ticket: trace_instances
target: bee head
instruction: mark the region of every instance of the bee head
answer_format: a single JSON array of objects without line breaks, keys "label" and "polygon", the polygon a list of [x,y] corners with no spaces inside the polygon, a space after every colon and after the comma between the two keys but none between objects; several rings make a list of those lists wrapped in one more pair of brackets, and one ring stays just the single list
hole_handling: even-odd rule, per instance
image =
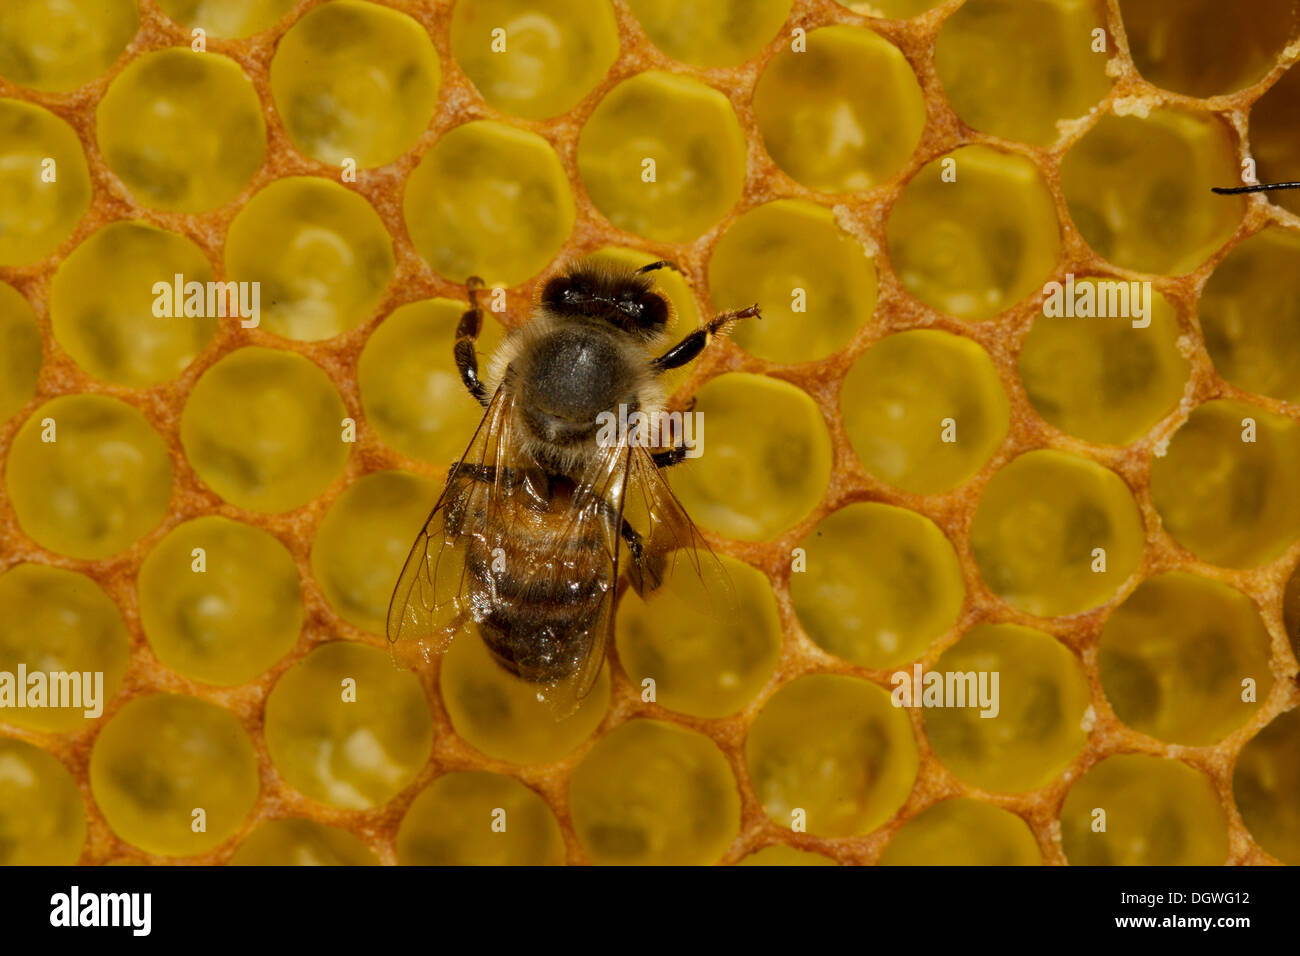
[{"label": "bee head", "polygon": [[639,338],[648,340],[660,334],[666,328],[671,309],[664,296],[653,288],[650,279],[629,269],[597,268],[589,264],[580,265],[554,276],[546,282],[541,295],[541,305],[557,315],[580,315],[607,322],[622,330]]}]

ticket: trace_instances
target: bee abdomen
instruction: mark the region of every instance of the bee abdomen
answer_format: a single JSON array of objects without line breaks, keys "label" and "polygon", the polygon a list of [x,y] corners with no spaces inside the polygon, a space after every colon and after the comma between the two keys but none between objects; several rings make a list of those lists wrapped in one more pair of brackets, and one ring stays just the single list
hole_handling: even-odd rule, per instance
[{"label": "bee abdomen", "polygon": [[602,543],[594,539],[551,540],[545,553],[528,540],[514,540],[490,551],[481,540],[467,550],[467,568],[480,589],[478,605],[483,611],[478,625],[483,641],[499,664],[511,673],[531,682],[546,683],[567,678],[578,670],[590,649],[591,629],[613,585]]}]

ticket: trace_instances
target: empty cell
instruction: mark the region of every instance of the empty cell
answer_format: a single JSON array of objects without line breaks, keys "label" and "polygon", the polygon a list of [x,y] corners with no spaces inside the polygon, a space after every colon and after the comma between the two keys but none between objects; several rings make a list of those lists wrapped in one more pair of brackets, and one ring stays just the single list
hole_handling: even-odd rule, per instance
[{"label": "empty cell", "polygon": [[456,61],[486,101],[502,111],[528,119],[541,119],[565,112],[591,93],[618,57],[620,40],[610,0],[460,0],[453,8],[450,33],[451,48]]},{"label": "empty cell", "polygon": [[1236,184],[1240,177],[1236,148],[1226,122],[1211,114],[1172,109],[1154,109],[1146,115],[1104,115],[1061,159],[1060,174],[1066,205],[1079,232],[1096,253],[1120,268],[1152,273],[1179,274],[1191,271],[1227,241],[1239,224],[1246,206],[1243,197],[1213,195],[1211,187]]},{"label": "empty cell", "polygon": [[330,379],[317,365],[295,353],[259,347],[234,350],[205,371],[194,386],[181,413],[180,437],[187,459],[201,480],[221,497],[239,507],[266,513],[278,513],[301,507],[323,492],[343,470],[352,444],[344,440],[346,410]]},{"label": "empty cell", "polygon": [[930,307],[962,319],[976,321],[992,318],[1041,288],[1056,266],[1060,245],[1060,229],[1054,201],[1036,166],[1029,159],[983,146],[967,146],[930,162],[909,181],[888,215],[887,232],[889,252],[899,279],[911,294]]},{"label": "empty cell", "polygon": [[889,179],[901,169],[917,146],[926,120],[926,106],[916,75],[899,49],[871,30],[852,26],[832,26],[810,31],[797,49],[793,42],[770,60],[754,90],[754,110],[764,145],[777,165],[803,186],[829,193],[866,189]]},{"label": "empty cell", "polygon": [[1249,720],[1272,689],[1269,635],[1251,598],[1230,586],[1182,571],[1148,577],[1109,617],[1102,632],[1098,663],[1103,690],[1120,720],[1165,742],[1197,746],[1214,744]]},{"label": "empty cell", "polygon": [[1144,549],[1144,527],[1130,489],[1117,474],[1083,457],[1052,450],[1035,450],[1019,456],[992,477],[983,492],[971,524],[970,541],[976,563],[991,591],[1016,608],[1043,617],[1077,614],[1109,601],[1139,567]]},{"label": "empty cell", "polygon": [[403,818],[397,834],[397,857],[401,865],[465,866],[515,866],[562,865],[565,861],[565,847],[558,821],[547,803],[534,791],[510,777],[482,771],[448,773],[439,777],[417,796]]},{"label": "empty cell", "polygon": [[494,121],[484,120],[467,123],[444,134],[423,157],[407,179],[402,210],[415,248],[436,273],[458,283],[475,274],[489,285],[517,285],[545,269],[568,238],[574,222],[575,208],[568,178],[551,144],[536,134]]},{"label": "empty cell", "polygon": [[776,600],[765,574],[730,557],[719,557],[720,569],[706,555],[700,560],[707,563],[703,576],[686,557],[676,560],[664,584],[646,599],[629,590],[621,599],[616,620],[618,658],[633,685],[645,691],[652,686],[655,700],[668,709],[700,717],[721,717],[742,710],[757,694],[773,675],[781,647],[781,623]]},{"label": "empty cell", "polygon": [[736,782],[725,755],[710,738],[691,730],[656,720],[632,719],[602,736],[572,771],[569,786],[569,812],[577,838],[593,863],[604,865],[708,865],[717,863],[740,830],[740,801]]},{"label": "empty cell", "polygon": [[254,680],[294,647],[304,619],[298,572],[292,555],[282,543],[265,530],[211,514],[187,521],[172,529],[146,556],[136,576],[140,620],[152,651],[163,666],[185,677],[221,687]]},{"label": "empty cell", "polygon": [[377,4],[339,0],[306,13],[279,41],[270,69],[270,88],[278,112],[295,147],[309,157],[337,167],[350,161],[358,168],[378,167],[393,161],[413,145],[433,117],[440,81],[440,64],[431,39],[422,26],[410,16]]},{"label": "empty cell", "polygon": [[910,794],[920,762],[907,711],[892,704],[888,690],[867,681],[838,675],[814,675],[797,678],[781,687],[752,721],[744,749],[753,789],[768,816],[780,827],[806,826],[806,832],[826,837],[852,836],[871,832],[895,814]]},{"label": "empty cell", "polygon": [[696,393],[695,415],[703,425],[695,439],[701,455],[684,461],[668,473],[670,484],[693,519],[703,527],[743,540],[767,540],[805,518],[824,495],[831,473],[831,439],[818,408],[807,393],[790,384],[768,377],[743,373],[729,373],[710,382]]},{"label": "empty cell", "polygon": [[841,388],[840,407],[846,432],[865,469],[876,478],[913,493],[926,494],[948,491],[965,481],[982,468],[1005,438],[1009,425],[1009,404],[995,365],[981,346],[972,340],[938,330],[920,329],[890,335],[876,343],[851,366]]},{"label": "empty cell", "polygon": [[262,164],[267,142],[261,104],[255,88],[236,61],[215,52],[199,53],[175,47],[139,55],[113,80],[96,107],[96,135],[104,161],[143,205],[171,212],[200,213],[222,206],[239,196]]},{"label": "empty cell", "polygon": [[44,548],[76,558],[95,561],[125,550],[160,524],[166,514],[172,491],[173,470],[168,448],[162,437],[138,410],[115,398],[97,395],[64,395],[39,406],[16,433],[5,466],[5,484],[21,528]]},{"label": "empty cell", "polygon": [[311,799],[338,809],[365,810],[384,804],[412,782],[428,759],[434,735],[427,699],[415,674],[395,666],[389,653],[376,647],[338,640],[319,646],[283,674],[267,697],[264,722],[267,751],[278,774],[288,784]]},{"label": "empty cell", "polygon": [[1184,547],[1213,564],[1238,568],[1258,567],[1280,556],[1300,534],[1300,497],[1296,493],[1295,476],[1300,473],[1300,428],[1294,420],[1236,400],[1213,400],[1197,407],[1169,441],[1166,454],[1151,461],[1151,496],[1166,531]]},{"label": "empty cell", "polygon": [[646,238],[670,242],[689,242],[713,227],[741,198],[747,169],[746,140],[730,102],[722,93],[689,77],[657,71],[647,71],[621,82],[605,95],[585,123],[579,136],[577,159],[582,180],[593,204],[613,225]]},{"label": "empty cell", "polygon": [[[921,675],[926,734],[937,757],[963,782],[997,792],[1024,792],[1042,787],[1058,776],[1083,748],[1087,735],[1084,724],[1090,701],[1087,679],[1081,664],[1071,651],[1050,635],[1018,624],[980,624],[968,632]],[[928,703],[926,681],[931,673],[943,679],[943,696]],[[899,672],[915,684],[915,670]]]}]

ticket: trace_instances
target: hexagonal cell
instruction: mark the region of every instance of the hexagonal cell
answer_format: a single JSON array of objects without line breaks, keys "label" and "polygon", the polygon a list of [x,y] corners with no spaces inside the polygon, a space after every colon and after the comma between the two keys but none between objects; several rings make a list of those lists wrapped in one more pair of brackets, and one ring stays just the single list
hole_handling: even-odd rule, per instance
[{"label": "hexagonal cell", "polygon": [[688,77],[648,70],[619,83],[599,103],[580,132],[577,154],[578,168],[585,187],[598,210],[616,226],[651,239],[686,243],[699,237],[732,208],[742,195],[747,167],[747,149],[744,134],[729,100],[722,93]]},{"label": "hexagonal cell", "polygon": [[[101,716],[108,701],[117,693],[127,669],[130,642],[121,611],[91,578],[71,571],[23,562],[0,574],[0,604],[8,616],[0,621],[0,672],[13,676],[24,666],[29,677],[39,673],[47,676],[44,684],[18,684],[16,700],[5,701],[4,720],[18,727],[53,733],[79,732]],[[83,677],[88,674],[100,675],[91,682]],[[56,674],[70,675],[66,684]]]},{"label": "hexagonal cell", "polygon": [[407,179],[403,203],[406,224],[417,251],[438,274],[460,283],[475,274],[490,284],[516,285],[534,276],[554,258],[572,230],[576,210],[567,176],[552,146],[538,135],[493,121],[469,122],[446,133],[421,160]]},{"label": "hexagonal cell", "polygon": [[496,662],[477,633],[470,631],[455,639],[443,656],[438,680],[441,697],[457,736],[490,757],[520,765],[544,764],[560,760],[593,735],[609,708],[610,686],[609,665],[604,665],[591,690],[573,713],[558,720],[549,704],[538,698],[538,686],[510,674]]},{"label": "hexagonal cell", "polygon": [[1009,427],[1009,405],[996,368],[979,343],[946,332],[924,329],[892,334],[874,345],[848,370],[841,389],[840,406],[846,432],[866,471],[883,481],[914,493],[929,494],[950,490],[977,473],[1001,443]]},{"label": "hexagonal cell", "polygon": [[77,862],[87,835],[86,812],[76,779],[59,760],[31,743],[0,736],[0,773],[6,784],[0,792],[0,866],[68,866]]},{"label": "hexagonal cell", "polygon": [[804,550],[803,563],[791,574],[790,587],[794,607],[806,632],[823,649],[857,665],[880,668],[912,660],[956,622],[966,591],[957,554],[941,530],[930,520],[906,509],[875,503],[858,503],[842,508],[821,521],[798,545]]},{"label": "hexagonal cell", "polygon": [[[400,306],[387,316],[371,334],[358,361],[357,380],[366,417],[383,442],[404,455],[440,465],[448,465],[462,455],[483,415],[483,409],[467,392],[456,369],[453,354],[456,326],[468,303],[445,299],[428,299]],[[504,338],[504,328],[488,311],[477,345],[481,364]]]},{"label": "hexagonal cell", "polygon": [[706,865],[716,863],[740,831],[740,800],[735,779],[725,756],[712,740],[700,733],[656,720],[632,719],[601,737],[572,772],[569,783],[569,810],[577,837],[593,863],[607,865]]},{"label": "hexagonal cell", "polygon": [[1300,865],[1300,758],[1300,709],[1294,709],[1277,717],[1245,745],[1236,762],[1233,783],[1235,801],[1245,824],[1261,847],[1285,864]]},{"label": "hexagonal cell", "polygon": [[[1016,624],[979,624],[942,655],[930,671],[921,675],[923,693],[932,692],[927,680],[930,673],[943,676],[944,705],[924,709],[925,732],[936,755],[959,779],[984,789],[1005,792],[1029,791],[1049,783],[1078,754],[1088,737],[1082,725],[1090,703],[1087,679],[1080,661],[1051,635]],[[916,671],[895,673],[895,699],[914,682]]]},{"label": "hexagonal cell", "polygon": [[737,865],[742,866],[833,866],[838,865],[836,861],[817,853],[780,845],[772,845],[759,850],[742,859]]},{"label": "hexagonal cell", "polygon": [[1236,245],[1205,283],[1199,303],[1199,316],[1207,350],[1220,374],[1233,385],[1248,391],[1292,402],[1300,402],[1300,232],[1271,225]]},{"label": "hexagonal cell", "polygon": [[298,354],[251,346],[230,353],[204,372],[193,388],[181,414],[180,437],[188,461],[200,479],[230,503],[254,511],[276,513],[295,509],[317,497],[342,472],[351,445],[343,440],[345,408],[329,377],[317,366]]},{"label": "hexagonal cell", "polygon": [[1020,377],[1032,406],[1046,421],[1065,432],[1095,443],[1121,445],[1137,440],[1176,406],[1183,394],[1191,367],[1179,348],[1180,329],[1174,308],[1161,293],[1152,291],[1143,318],[1128,318],[1132,310],[1121,307],[1135,292],[1131,284],[1118,280],[1068,277],[1062,288],[1068,301],[1106,302],[1107,317],[1040,313],[1021,348],[1018,365]]},{"label": "hexagonal cell", "polygon": [[543,119],[568,111],[595,88],[619,56],[619,31],[609,0],[460,0],[453,9],[450,30],[451,51],[458,64],[488,103],[507,113],[529,119]]},{"label": "hexagonal cell", "polygon": [[397,158],[413,145],[433,117],[441,74],[438,56],[425,29],[410,16],[379,5],[348,0],[339,0],[306,13],[279,41],[270,68],[270,89],[289,137],[300,152],[327,164],[340,165],[350,158],[360,168],[383,166]]},{"label": "hexagonal cell", "polygon": [[188,28],[202,28],[210,35],[239,38],[253,35],[272,26],[296,5],[297,0],[156,0],[158,6],[167,16]]},{"label": "hexagonal cell", "polygon": [[1119,8],[1133,61],[1144,78],[1157,86],[1198,98],[1235,92],[1261,79],[1272,68],[1295,31],[1295,9],[1291,0],[1237,0],[1229,5],[1217,0],[1119,0]]},{"label": "hexagonal cell", "polygon": [[881,866],[1034,866],[1042,864],[1042,854],[1033,833],[1023,819],[1013,813],[975,799],[959,798],[942,801],[933,805],[907,822],[891,839],[879,861]]},{"label": "hexagonal cell", "polygon": [[217,516],[204,516],[184,523],[171,530],[146,556],[136,576],[140,621],[155,656],[163,666],[183,676],[221,687],[253,680],[293,648],[304,618],[298,571],[290,551],[267,531]]},{"label": "hexagonal cell", "polygon": [[106,72],[134,37],[139,27],[136,0],[9,0],[0,11],[0,75],[18,85],[38,90],[61,92],[71,91]]},{"label": "hexagonal cell", "polygon": [[702,456],[687,460],[669,472],[669,482],[690,515],[703,527],[743,540],[766,540],[797,523],[815,507],[827,488],[831,471],[832,441],[817,405],[807,393],[788,383],[760,375],[729,373],[709,382],[696,393],[695,414],[708,425],[695,435]]},{"label": "hexagonal cell", "polygon": [[332,504],[317,527],[311,550],[311,569],[332,609],[346,621],[375,635],[385,635],[388,607],[411,545],[437,500],[440,488],[430,479],[397,471],[379,471],[364,475],[346,489]]},{"label": "hexagonal cell", "polygon": [[894,176],[915,150],[926,121],[926,104],[915,74],[900,50],[870,29],[852,26],[829,26],[809,32],[804,51],[785,47],[772,58],[754,89],[754,111],[765,146],[775,163],[799,183],[818,191],[837,193],[869,188]]},{"label": "hexagonal cell", "polygon": [[1108,601],[1139,567],[1144,549],[1144,527],[1129,486],[1113,472],[1083,457],[1052,450],[1036,450],[1021,455],[990,478],[971,523],[970,541],[975,561],[991,590],[1013,607],[1038,616],[1061,616],[1083,612]]},{"label": "hexagonal cell", "polygon": [[263,162],[267,140],[260,102],[252,83],[234,60],[214,52],[197,53],[182,47],[146,53],[132,60],[112,82],[97,106],[97,139],[105,162],[141,203],[168,211],[198,213],[226,204],[241,193]]},{"label": "hexagonal cell", "polygon": [[871,315],[876,305],[877,277],[874,262],[857,240],[838,227],[829,209],[801,200],[777,200],[747,211],[729,226],[713,248],[709,266],[709,288],[714,306],[721,311],[739,309],[758,303],[763,309],[762,321],[744,321],[736,327],[731,337],[750,353],[776,362],[793,363],[820,359],[842,348]]},{"label": "hexagonal cell", "polygon": [[1291,419],[1245,403],[1217,399],[1198,406],[1171,439],[1166,454],[1153,460],[1150,485],[1153,502],[1167,532],[1179,543],[1210,563],[1236,568],[1256,567],[1277,558],[1300,533],[1300,491],[1295,480],[1300,471],[1300,425]]},{"label": "hexagonal cell", "polygon": [[245,837],[227,864],[233,866],[378,866],[379,862],[373,851],[356,835],[340,828],[302,819],[278,819],[260,824]]},{"label": "hexagonal cell", "polygon": [[782,643],[782,630],[777,601],[764,573],[727,556],[718,557],[733,588],[733,603],[724,616],[703,613],[704,581],[688,561],[678,561],[662,586],[646,600],[630,589],[622,597],[616,618],[616,638],[620,663],[635,686],[645,688],[647,679],[653,681],[656,702],[668,709],[699,717],[716,718],[735,713],[749,703],[768,682],[775,670]]},{"label": "hexagonal cell", "polygon": [[420,682],[411,672],[395,668],[387,651],[351,642],[337,641],[319,646],[282,675],[266,699],[264,729],[268,754],[282,780],[312,799],[336,808],[358,810],[380,806],[411,783],[428,758],[433,740],[432,718]]},{"label": "hexagonal cell", "polygon": [[[153,694],[133,698],[107,722],[95,740],[88,769],[94,801],[115,834],[132,845],[158,856],[190,856],[210,850],[237,833],[257,800],[260,784],[257,758],[246,731],[233,714],[215,704],[185,694]],[[195,829],[195,808],[202,808],[205,829]]]},{"label": "hexagonal cell", "polygon": [[905,711],[892,705],[888,691],[870,682],[845,676],[820,674],[801,677],[786,684],[769,700],[751,724],[746,742],[746,761],[756,794],[769,818],[784,828],[801,821],[810,833],[826,837],[851,836],[868,833],[887,821],[905,803],[917,774],[919,759],[912,727]]},{"label": "hexagonal cell", "polygon": [[[1230,586],[1182,571],[1148,577],[1108,618],[1100,642],[1099,665],[1102,686],[1118,717],[1130,726],[1166,742],[1198,746],[1214,744],[1247,721],[1267,697],[1273,684],[1268,633],[1251,599]],[[1247,680],[1253,685],[1254,695],[1249,702],[1243,700]]]},{"label": "hexagonal cell", "polygon": [[435,780],[415,798],[403,819],[397,835],[397,856],[400,865],[488,866],[561,865],[565,862],[565,845],[558,821],[549,806],[537,793],[512,778],[483,771],[448,773]]},{"label": "hexagonal cell", "polygon": [[[1209,778],[1181,761],[1134,754],[1111,756],[1096,764],[1075,782],[1065,799],[1060,813],[1061,841],[1070,864],[1093,866],[1173,866],[1180,865],[1219,866],[1225,862],[1228,852],[1227,820]],[[1104,818],[1104,830],[1097,826]]]},{"label": "hexagonal cell", "polygon": [[1112,48],[1108,38],[1103,51],[1095,51],[1093,32],[1106,26],[1097,6],[1088,0],[969,0],[943,23],[935,44],[935,65],[950,103],[966,125],[1005,138],[1045,146],[1055,143],[1061,134],[1057,122],[1085,115],[1110,90],[1105,68]]},{"label": "hexagonal cell", "polygon": [[[1252,106],[1249,113],[1249,137],[1250,151],[1256,161],[1256,178],[1262,183],[1300,180],[1300,68],[1287,70]],[[1300,215],[1300,194],[1292,191],[1268,193],[1268,200]],[[1240,177],[1239,173],[1233,180],[1220,184],[1226,186],[1234,185]]]},{"label": "hexagonal cell", "polygon": [[64,395],[41,405],[16,433],[5,465],[5,483],[20,527],[41,546],[78,559],[97,560],[124,550],[158,525],[166,515],[174,476],[166,443],[138,410],[116,399],[97,395]]},{"label": "hexagonal cell", "polygon": [[209,342],[217,329],[217,297],[213,295],[213,309],[209,312],[205,296],[201,315],[173,314],[175,301],[185,302],[189,295],[175,295],[174,276],[182,275],[181,290],[194,281],[207,287],[213,280],[211,265],[200,247],[188,238],[136,221],[116,221],[104,227],[77,246],[59,265],[49,291],[50,322],[56,340],[82,368],[103,381],[132,386],[148,386],[175,379]]},{"label": "hexagonal cell", "polygon": [[296,340],[311,341],[332,337],[356,327],[373,313],[396,266],[391,237],[376,211],[363,197],[338,184],[314,177],[288,177],[276,180],[255,195],[232,220],[225,244],[225,265],[231,280],[258,284],[260,291],[256,319],[267,331]]},{"label": "hexagonal cell", "polygon": [[735,67],[756,55],[773,39],[790,14],[792,0],[718,0],[702,5],[691,0],[628,0],[628,5],[654,44],[675,59],[701,67]]},{"label": "hexagonal cell", "polygon": [[1076,227],[1094,251],[1119,267],[1153,273],[1182,274],[1196,267],[1224,243],[1238,227],[1245,210],[1244,198],[1214,195],[1211,187],[1231,185],[1239,180],[1237,155],[1228,126],[1216,116],[1157,108],[1146,115],[1105,115],[1062,157],[1060,175],[1067,207]]},{"label": "hexagonal cell", "polygon": [[930,307],[969,321],[994,317],[1041,287],[1055,267],[1060,246],[1060,229],[1053,199],[1035,166],[1027,159],[983,146],[967,146],[926,164],[908,183],[891,210],[886,230],[891,259],[900,279],[911,294]]},{"label": "hexagonal cell", "polygon": [[[71,125],[45,109],[16,100],[0,99],[0,192],[6,199],[0,207],[0,266],[25,265],[40,260],[56,250],[69,237],[89,207],[92,191],[88,168],[81,143]],[[53,182],[42,180],[55,175]]]},{"label": "hexagonal cell", "polygon": [[34,311],[25,297],[11,286],[0,282],[0,422],[18,413],[34,396],[43,360],[41,335]]}]

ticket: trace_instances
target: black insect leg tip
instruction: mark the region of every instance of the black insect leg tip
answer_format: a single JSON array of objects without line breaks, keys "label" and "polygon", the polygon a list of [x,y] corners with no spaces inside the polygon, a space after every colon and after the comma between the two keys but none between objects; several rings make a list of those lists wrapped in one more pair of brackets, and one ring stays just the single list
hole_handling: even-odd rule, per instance
[{"label": "black insect leg tip", "polygon": [[635,270],[635,275],[641,275],[662,269],[668,269],[682,275],[682,269],[675,263],[669,260],[657,260]]},{"label": "black insect leg tip", "polygon": [[1213,193],[1221,195],[1231,195],[1283,190],[1300,188],[1300,182],[1286,182],[1280,183],[1258,184],[1234,187],[1210,187]]},{"label": "black insect leg tip", "polygon": [[483,279],[476,275],[470,275],[465,282],[469,301],[472,307],[477,307],[477,296],[480,291],[486,287]]}]

